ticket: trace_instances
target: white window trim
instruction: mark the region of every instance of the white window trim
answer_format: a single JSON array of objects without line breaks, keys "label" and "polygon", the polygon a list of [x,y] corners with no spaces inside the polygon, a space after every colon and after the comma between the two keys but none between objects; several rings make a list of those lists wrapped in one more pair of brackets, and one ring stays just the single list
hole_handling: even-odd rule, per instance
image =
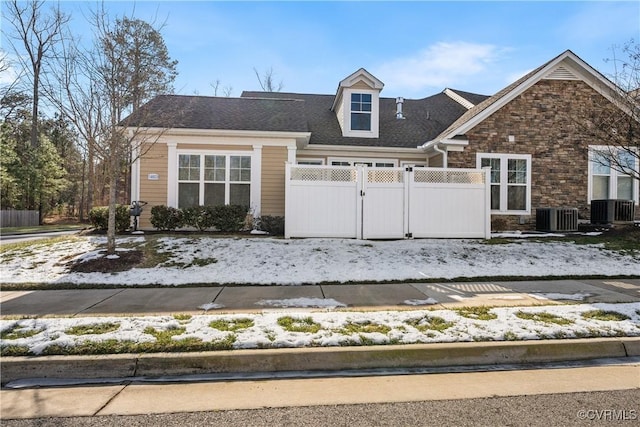
[{"label": "white window trim", "polygon": [[331,166],[333,162],[347,162],[352,166],[359,163],[371,163],[374,168],[376,163],[390,163],[394,165],[391,167],[397,167],[398,161],[393,159],[373,158],[364,158],[342,157],[329,157],[327,160],[327,164]]},{"label": "white window trim", "polygon": [[[343,115],[344,123],[343,136],[351,137],[374,138],[379,138],[379,91],[375,90],[359,89],[353,89],[345,89],[343,95]],[[351,130],[351,94],[370,94],[372,98],[371,104],[371,130]]]},{"label": "white window trim", "polygon": [[[255,216],[259,216],[261,209],[261,187],[260,183],[261,171],[261,147],[254,147],[254,150],[239,150],[235,151],[225,150],[206,150],[170,149],[168,159],[168,177],[174,177],[168,184],[169,188],[167,199],[167,206],[178,207],[178,203],[179,181],[178,177],[179,155],[214,155],[237,156],[247,156],[251,157],[251,180],[249,181],[250,189],[250,208]],[[203,178],[204,168],[201,164],[201,183]],[[225,173],[229,175],[229,167]],[[199,191],[203,191],[202,185]],[[202,193],[199,198],[202,200]]]},{"label": "white window trim", "polygon": [[[491,153],[476,153],[476,165],[477,169],[482,169],[482,158],[499,159],[501,163],[500,174],[501,172],[500,185],[500,209],[496,210],[491,210],[491,214],[510,215],[531,215],[531,162],[532,156],[528,154],[513,154]],[[516,160],[526,160],[527,164],[526,191],[526,210],[508,210],[508,161],[509,159]]]},{"label": "white window trim", "polygon": [[[296,164],[317,165],[324,165],[326,161],[322,158],[308,158],[302,157],[297,159]],[[306,163],[299,163],[301,162],[308,162]]]},{"label": "white window trim", "polygon": [[[593,181],[594,174],[593,169],[596,163],[593,158],[596,152],[610,152],[615,149],[614,147],[598,145],[589,146],[588,177],[588,203],[591,204],[592,199]],[[609,193],[610,199],[617,199],[617,178],[620,176],[628,176],[614,169],[610,168]],[[639,183],[637,179],[632,179],[632,195],[636,205],[640,205],[639,194],[638,196],[639,188]],[[640,170],[639,160],[636,158],[636,163],[633,167],[637,170]]]}]

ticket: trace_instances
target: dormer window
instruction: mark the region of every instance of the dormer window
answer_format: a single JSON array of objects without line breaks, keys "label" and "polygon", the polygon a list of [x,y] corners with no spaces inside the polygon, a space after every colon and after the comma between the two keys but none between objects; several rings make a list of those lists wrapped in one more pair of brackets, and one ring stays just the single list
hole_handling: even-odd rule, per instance
[{"label": "dormer window", "polygon": [[371,131],[372,98],[371,94],[359,93],[351,93],[351,130],[366,131]]},{"label": "dormer window", "polygon": [[373,75],[361,68],[340,82],[331,110],[334,111],[344,137],[369,138],[379,138],[380,100],[380,92],[383,88],[384,84]]}]

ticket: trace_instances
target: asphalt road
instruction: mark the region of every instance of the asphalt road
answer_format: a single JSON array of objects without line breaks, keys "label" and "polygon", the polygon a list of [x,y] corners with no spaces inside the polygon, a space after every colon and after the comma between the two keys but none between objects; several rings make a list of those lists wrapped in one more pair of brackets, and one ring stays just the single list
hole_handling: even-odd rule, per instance
[{"label": "asphalt road", "polygon": [[153,415],[61,418],[49,418],[2,421],[2,425],[8,427],[45,426],[68,427],[95,426],[211,426],[303,426],[307,427],[342,426],[356,427],[363,426],[541,426],[549,427],[560,426],[637,425],[640,418],[640,389],[631,390],[506,397],[494,397],[477,399],[375,404],[275,408]]}]

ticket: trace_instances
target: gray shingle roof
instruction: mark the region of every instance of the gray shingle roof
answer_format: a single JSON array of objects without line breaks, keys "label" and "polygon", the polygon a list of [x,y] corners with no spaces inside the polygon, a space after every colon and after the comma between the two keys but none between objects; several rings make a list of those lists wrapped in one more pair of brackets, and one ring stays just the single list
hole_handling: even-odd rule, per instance
[{"label": "gray shingle roof", "polygon": [[[417,100],[405,99],[403,106],[404,120],[396,119],[396,98],[380,98],[379,133],[379,138],[367,138],[343,137],[335,112],[330,110],[336,95],[299,94],[295,93],[269,92],[258,92],[244,91],[241,96],[248,98],[262,98],[299,99],[304,101],[304,107],[311,134],[310,144],[345,146],[360,146],[414,148],[434,137],[447,128],[450,124],[467,111],[466,109],[443,93]],[[472,94],[476,97],[487,98],[486,96]]]},{"label": "gray shingle roof", "polygon": [[[468,110],[443,93],[421,99],[405,99],[403,106],[404,119],[396,119],[396,98],[380,98],[379,138],[365,138],[343,137],[335,112],[331,110],[335,95],[304,94],[277,92],[254,92],[246,91],[238,98],[168,95],[158,96],[146,104],[137,112],[126,119],[122,125],[170,128],[273,131],[294,132],[311,132],[310,144],[344,146],[414,148],[437,136]],[[488,98],[485,96],[458,91],[455,92],[472,102]]]},{"label": "gray shingle roof", "polygon": [[127,123],[147,127],[202,129],[242,130],[300,132],[308,132],[308,126],[303,110],[302,101],[290,99],[259,99],[169,95],[161,95],[153,99],[146,104],[137,112],[126,119]]}]

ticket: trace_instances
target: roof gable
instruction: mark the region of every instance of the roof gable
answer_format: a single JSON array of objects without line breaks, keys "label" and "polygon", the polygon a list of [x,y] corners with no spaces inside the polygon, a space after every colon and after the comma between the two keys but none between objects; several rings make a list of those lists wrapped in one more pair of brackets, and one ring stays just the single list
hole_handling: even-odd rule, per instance
[{"label": "roof gable", "polygon": [[567,50],[555,58],[542,65],[469,110],[453,123],[443,132],[433,139],[423,144],[421,148],[426,149],[436,144],[452,140],[458,136],[463,135],[468,131],[541,80],[546,79],[581,80],[608,99],[612,100],[612,95],[618,91],[615,85],[600,73],[569,50]]},{"label": "roof gable", "polygon": [[381,92],[385,84],[366,70],[367,69],[361,68],[345,78],[339,83],[333,103],[331,107],[331,110],[335,111],[342,99],[344,89],[355,88]]},{"label": "roof gable", "polygon": [[339,83],[339,87],[351,87],[355,86],[359,83],[363,83],[371,89],[382,90],[385,84],[370,73],[364,68],[360,68],[360,69],[345,78]]}]

